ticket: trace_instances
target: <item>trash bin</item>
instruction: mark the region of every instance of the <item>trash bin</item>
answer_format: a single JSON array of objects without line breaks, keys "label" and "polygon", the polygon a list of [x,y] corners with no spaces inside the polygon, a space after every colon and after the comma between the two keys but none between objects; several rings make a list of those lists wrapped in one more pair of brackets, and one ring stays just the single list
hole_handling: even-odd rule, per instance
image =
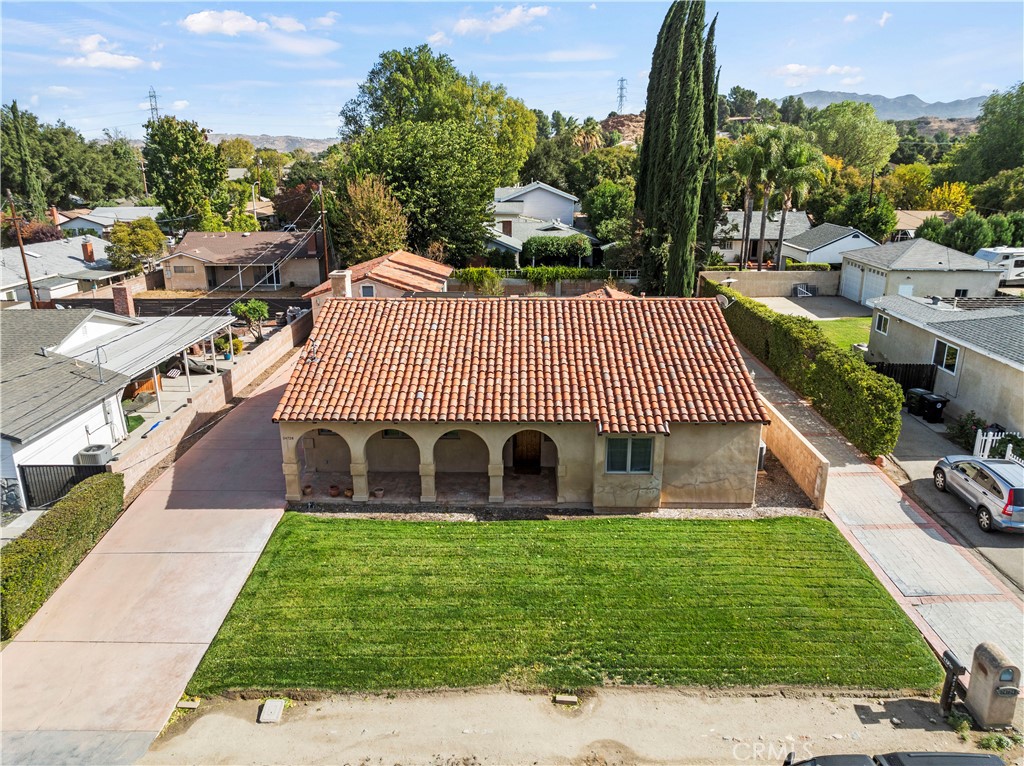
[{"label": "trash bin", "polygon": [[911,388],[907,390],[905,399],[908,412],[912,415],[922,416],[924,411],[924,405],[923,396],[931,393],[928,389],[920,388]]},{"label": "trash bin", "polygon": [[923,404],[923,409],[922,416],[925,421],[931,423],[942,423],[944,415],[945,408],[949,401],[948,398],[937,395],[933,393],[929,393],[922,396]]}]

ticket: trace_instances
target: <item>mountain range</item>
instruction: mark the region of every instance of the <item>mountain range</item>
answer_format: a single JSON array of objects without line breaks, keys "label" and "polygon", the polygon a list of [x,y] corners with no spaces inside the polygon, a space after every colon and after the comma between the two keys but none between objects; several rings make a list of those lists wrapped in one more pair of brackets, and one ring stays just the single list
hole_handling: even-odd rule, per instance
[{"label": "mountain range", "polygon": [[208,137],[210,143],[217,144],[226,140],[240,138],[248,140],[257,148],[271,148],[281,152],[289,153],[300,147],[314,154],[324,151],[338,142],[339,138],[307,138],[288,135],[282,136],[275,136],[264,134],[254,135],[246,134],[210,133]]},{"label": "mountain range", "polygon": [[[878,118],[884,120],[910,120],[921,117],[954,118],[975,118],[979,115],[981,106],[988,96],[980,96],[948,102],[937,102],[929,103],[912,94],[891,98],[879,95],[817,90],[794,95],[803,99],[807,106],[820,108],[842,101],[852,101],[869,103],[874,107]],[[776,103],[780,103],[782,99],[775,99]]]}]

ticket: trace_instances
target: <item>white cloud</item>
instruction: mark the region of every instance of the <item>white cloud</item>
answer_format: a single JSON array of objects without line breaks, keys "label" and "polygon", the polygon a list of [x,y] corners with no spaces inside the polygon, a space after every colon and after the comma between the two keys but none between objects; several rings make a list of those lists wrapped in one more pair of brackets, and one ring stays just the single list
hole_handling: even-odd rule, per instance
[{"label": "white cloud", "polygon": [[864,81],[865,78],[862,76],[855,76],[851,77],[847,77],[840,80],[840,84],[846,86],[851,86],[856,85]]},{"label": "white cloud", "polygon": [[589,10],[595,10],[598,8],[597,7],[596,3],[591,3],[589,6]]},{"label": "white cloud", "polygon": [[892,14],[888,11],[884,11],[879,19],[877,23],[880,27],[884,27],[888,21],[892,18]]},{"label": "white cloud", "polygon": [[70,57],[59,60],[58,64],[66,67],[120,69],[122,70],[133,69],[143,66],[145,62],[139,57],[115,52],[118,46],[111,44],[104,36],[97,34],[93,34],[81,38],[76,41],[67,41],[75,44],[83,55],[76,57]]},{"label": "white cloud", "polygon": [[187,100],[181,99],[183,100],[175,100],[171,105],[173,109],[178,110],[183,110],[188,107],[190,102]]},{"label": "white cloud", "polygon": [[29,103],[34,106],[39,104],[39,99],[38,95],[34,94],[29,98]]},{"label": "white cloud", "polygon": [[456,22],[452,30],[454,34],[460,35],[481,34],[487,36],[533,25],[537,20],[546,16],[550,10],[548,6],[532,6],[518,5],[506,11],[502,6],[495,7],[488,16],[482,18],[469,16],[461,18]]},{"label": "white cloud", "polygon": [[137,108],[140,110],[149,110],[151,107],[150,103],[147,101],[137,103]]},{"label": "white cloud", "polygon": [[851,75],[856,74],[861,71],[860,67],[846,65],[844,66],[831,65],[825,70],[825,74],[830,75]]},{"label": "white cloud", "polygon": [[71,96],[75,91],[71,88],[66,86],[48,86],[45,90],[45,94],[53,96]]},{"label": "white cloud", "polygon": [[851,14],[846,15],[843,19],[843,23],[851,23],[857,20],[858,17],[857,14]]},{"label": "white cloud", "polygon": [[[832,76],[841,75],[856,75],[861,71],[860,67],[845,65],[830,65],[826,68],[813,65],[790,63],[774,69],[772,74],[778,77],[783,77],[786,85],[790,87],[795,87],[804,85],[811,81],[814,77],[822,75]],[[861,81],[863,78],[850,77],[846,79]],[[844,80],[842,84],[857,84],[852,82],[848,83]]]},{"label": "white cloud", "polygon": [[274,50],[292,55],[308,57],[322,56],[334,51],[340,47],[338,43],[332,40],[324,38],[304,36],[291,36],[281,33],[274,32],[266,34],[265,39]]},{"label": "white cloud", "polygon": [[251,33],[264,31],[268,29],[268,25],[264,22],[259,21],[239,11],[215,11],[207,10],[191,14],[179,23],[188,31],[199,35],[214,34],[221,34],[234,37],[244,33]]},{"label": "white cloud", "polygon": [[312,20],[312,26],[319,28],[325,28],[333,26],[341,15],[334,11],[331,11],[322,16]]},{"label": "white cloud", "polygon": [[154,70],[160,70],[162,67],[162,62],[156,61],[150,63],[150,68]]},{"label": "white cloud", "polygon": [[590,45],[571,49],[559,49],[536,53],[508,53],[500,55],[490,54],[479,54],[477,58],[487,61],[498,61],[502,62],[515,61],[526,61],[556,63],[574,63],[610,60],[618,57],[618,49],[600,45]]},{"label": "white cloud", "polygon": [[289,16],[280,16],[268,15],[267,18],[273,27],[284,32],[298,32],[305,31],[307,27],[294,18]]},{"label": "white cloud", "polygon": [[443,46],[451,44],[452,40],[447,34],[442,31],[438,31],[428,36],[427,41],[430,45],[437,46]]}]

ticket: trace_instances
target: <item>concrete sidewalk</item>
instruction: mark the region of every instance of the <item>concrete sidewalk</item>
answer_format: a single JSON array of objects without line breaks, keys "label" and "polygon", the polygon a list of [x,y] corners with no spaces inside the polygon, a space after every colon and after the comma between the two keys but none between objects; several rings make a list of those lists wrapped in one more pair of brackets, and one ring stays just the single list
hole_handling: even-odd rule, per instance
[{"label": "concrete sidewalk", "polygon": [[963,663],[970,667],[975,645],[992,640],[1018,662],[1024,662],[1024,601],[992,574],[906,494],[814,410],[746,351],[742,352],[759,390],[831,463],[826,494],[826,513],[914,622],[938,654],[948,648],[954,651]]},{"label": "concrete sidewalk", "polygon": [[287,364],[216,426],[142,494],[59,589],[0,654],[3,675],[1,704],[4,764],[128,764],[140,759],[163,727],[283,513],[284,490],[279,439],[271,417],[293,365]]}]

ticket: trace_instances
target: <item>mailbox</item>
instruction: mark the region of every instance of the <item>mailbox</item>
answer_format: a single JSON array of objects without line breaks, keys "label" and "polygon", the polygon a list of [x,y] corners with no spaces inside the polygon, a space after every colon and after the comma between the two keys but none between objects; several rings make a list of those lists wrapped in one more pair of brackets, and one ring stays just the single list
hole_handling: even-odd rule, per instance
[{"label": "mailbox", "polygon": [[967,707],[981,729],[1005,728],[1012,725],[1018,696],[1020,695],[1021,669],[1013,664],[1003,651],[992,643],[986,642],[977,646],[974,653],[970,682],[965,701]]}]

